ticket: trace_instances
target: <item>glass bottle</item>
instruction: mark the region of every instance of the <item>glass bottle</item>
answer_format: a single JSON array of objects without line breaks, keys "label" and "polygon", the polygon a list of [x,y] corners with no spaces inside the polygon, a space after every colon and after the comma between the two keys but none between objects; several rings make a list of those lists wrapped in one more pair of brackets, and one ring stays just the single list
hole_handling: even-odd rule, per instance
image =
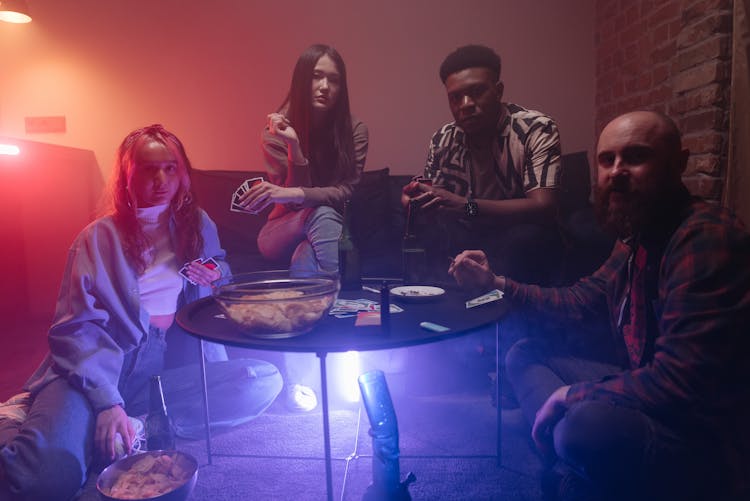
[{"label": "glass bottle", "polygon": [[153,375],[150,381],[150,402],[149,411],[145,422],[146,444],[148,450],[170,450],[175,448],[175,436],[171,421],[168,416],[162,388],[161,380],[159,375]]},{"label": "glass bottle", "polygon": [[361,285],[361,273],[359,252],[354,242],[351,231],[352,221],[352,214],[350,201],[346,200],[344,208],[344,215],[341,235],[338,242],[339,272],[341,288],[347,290],[359,289]]},{"label": "glass bottle", "polygon": [[425,249],[416,232],[416,220],[418,208],[418,204],[415,200],[410,200],[407,209],[405,225],[405,230],[402,242],[402,277],[405,284],[417,284],[423,279],[425,263]]}]

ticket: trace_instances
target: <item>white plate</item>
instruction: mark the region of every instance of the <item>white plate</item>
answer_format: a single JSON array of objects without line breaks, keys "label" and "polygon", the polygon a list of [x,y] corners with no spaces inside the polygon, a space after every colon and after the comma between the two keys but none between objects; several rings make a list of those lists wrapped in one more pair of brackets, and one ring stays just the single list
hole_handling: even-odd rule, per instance
[{"label": "white plate", "polygon": [[405,301],[419,302],[420,301],[429,301],[444,294],[445,290],[441,288],[432,286],[426,286],[412,285],[410,286],[403,286],[395,287],[390,290],[391,294],[396,297]]}]

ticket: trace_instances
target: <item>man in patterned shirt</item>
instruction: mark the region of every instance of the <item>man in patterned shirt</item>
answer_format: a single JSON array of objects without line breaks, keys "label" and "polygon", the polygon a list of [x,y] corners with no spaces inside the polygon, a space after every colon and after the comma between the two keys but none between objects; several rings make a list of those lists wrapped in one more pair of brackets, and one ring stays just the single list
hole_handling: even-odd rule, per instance
[{"label": "man in patterned shirt", "polygon": [[533,283],[546,283],[560,260],[560,243],[556,220],[557,193],[560,176],[560,147],[557,126],[551,118],[541,113],[502,101],[504,86],[500,79],[501,63],[499,56],[489,47],[469,45],[457,49],[446,57],[440,68],[440,76],[445,86],[451,111],[456,120],[442,127],[432,136],[424,173],[404,187],[402,199],[405,209],[411,201],[419,215],[419,236],[423,238],[434,271],[445,273],[449,257],[466,248],[482,248],[490,257],[490,262],[504,271],[513,270],[514,278]]},{"label": "man in patterned shirt", "polygon": [[682,149],[679,133],[673,121],[660,113],[640,111],[614,118],[602,131],[597,148],[598,177],[595,206],[601,223],[620,237],[609,258],[597,271],[568,288],[540,288],[493,275],[482,252],[470,250],[457,256],[450,270],[459,283],[502,289],[513,307],[583,324],[598,316],[606,316],[620,355],[617,365],[578,359],[541,340],[520,340],[505,357],[508,373],[539,451],[557,462],[558,473],[554,489],[561,499],[697,499],[750,500],[750,308],[750,236],[740,221],[724,209],[690,197],[681,179],[689,155]]}]

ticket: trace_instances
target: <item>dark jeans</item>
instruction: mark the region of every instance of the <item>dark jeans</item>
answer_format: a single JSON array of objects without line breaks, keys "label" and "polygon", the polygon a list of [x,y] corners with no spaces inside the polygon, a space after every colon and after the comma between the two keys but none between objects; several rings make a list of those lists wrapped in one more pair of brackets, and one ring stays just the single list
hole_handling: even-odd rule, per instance
[{"label": "dark jeans", "polygon": [[[675,499],[684,500],[723,499],[717,489],[721,489],[723,473],[700,443],[700,431],[690,436],[679,433],[641,411],[604,400],[585,400],[572,405],[555,427],[553,434],[554,449],[559,459],[566,464],[584,481],[589,491],[586,498],[608,500]],[[557,388],[578,382],[596,380],[622,372],[622,368],[602,362],[573,357],[541,340],[522,339],[509,350],[506,359],[507,373],[526,419],[532,424],[539,408]]]}]

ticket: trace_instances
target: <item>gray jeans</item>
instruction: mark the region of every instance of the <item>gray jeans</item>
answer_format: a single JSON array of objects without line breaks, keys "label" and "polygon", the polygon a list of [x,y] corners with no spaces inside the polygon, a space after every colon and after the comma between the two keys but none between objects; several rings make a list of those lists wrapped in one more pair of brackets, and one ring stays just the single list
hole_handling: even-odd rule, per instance
[{"label": "gray jeans", "polygon": [[258,247],[263,256],[274,261],[290,261],[290,271],[305,272],[334,272],[338,270],[338,242],[342,229],[342,216],[333,208],[326,206],[320,206],[290,212],[282,216],[268,221],[261,230],[258,237]]},{"label": "gray jeans", "polygon": [[[287,213],[283,216],[268,221],[261,230],[258,237],[258,247],[264,257],[276,261],[290,261],[289,268],[292,273],[304,274],[311,272],[338,272],[338,240],[341,234],[343,218],[335,209],[327,206],[317,206]],[[279,358],[279,367],[289,385],[297,383],[316,387],[317,361],[314,355],[284,352]]]}]

